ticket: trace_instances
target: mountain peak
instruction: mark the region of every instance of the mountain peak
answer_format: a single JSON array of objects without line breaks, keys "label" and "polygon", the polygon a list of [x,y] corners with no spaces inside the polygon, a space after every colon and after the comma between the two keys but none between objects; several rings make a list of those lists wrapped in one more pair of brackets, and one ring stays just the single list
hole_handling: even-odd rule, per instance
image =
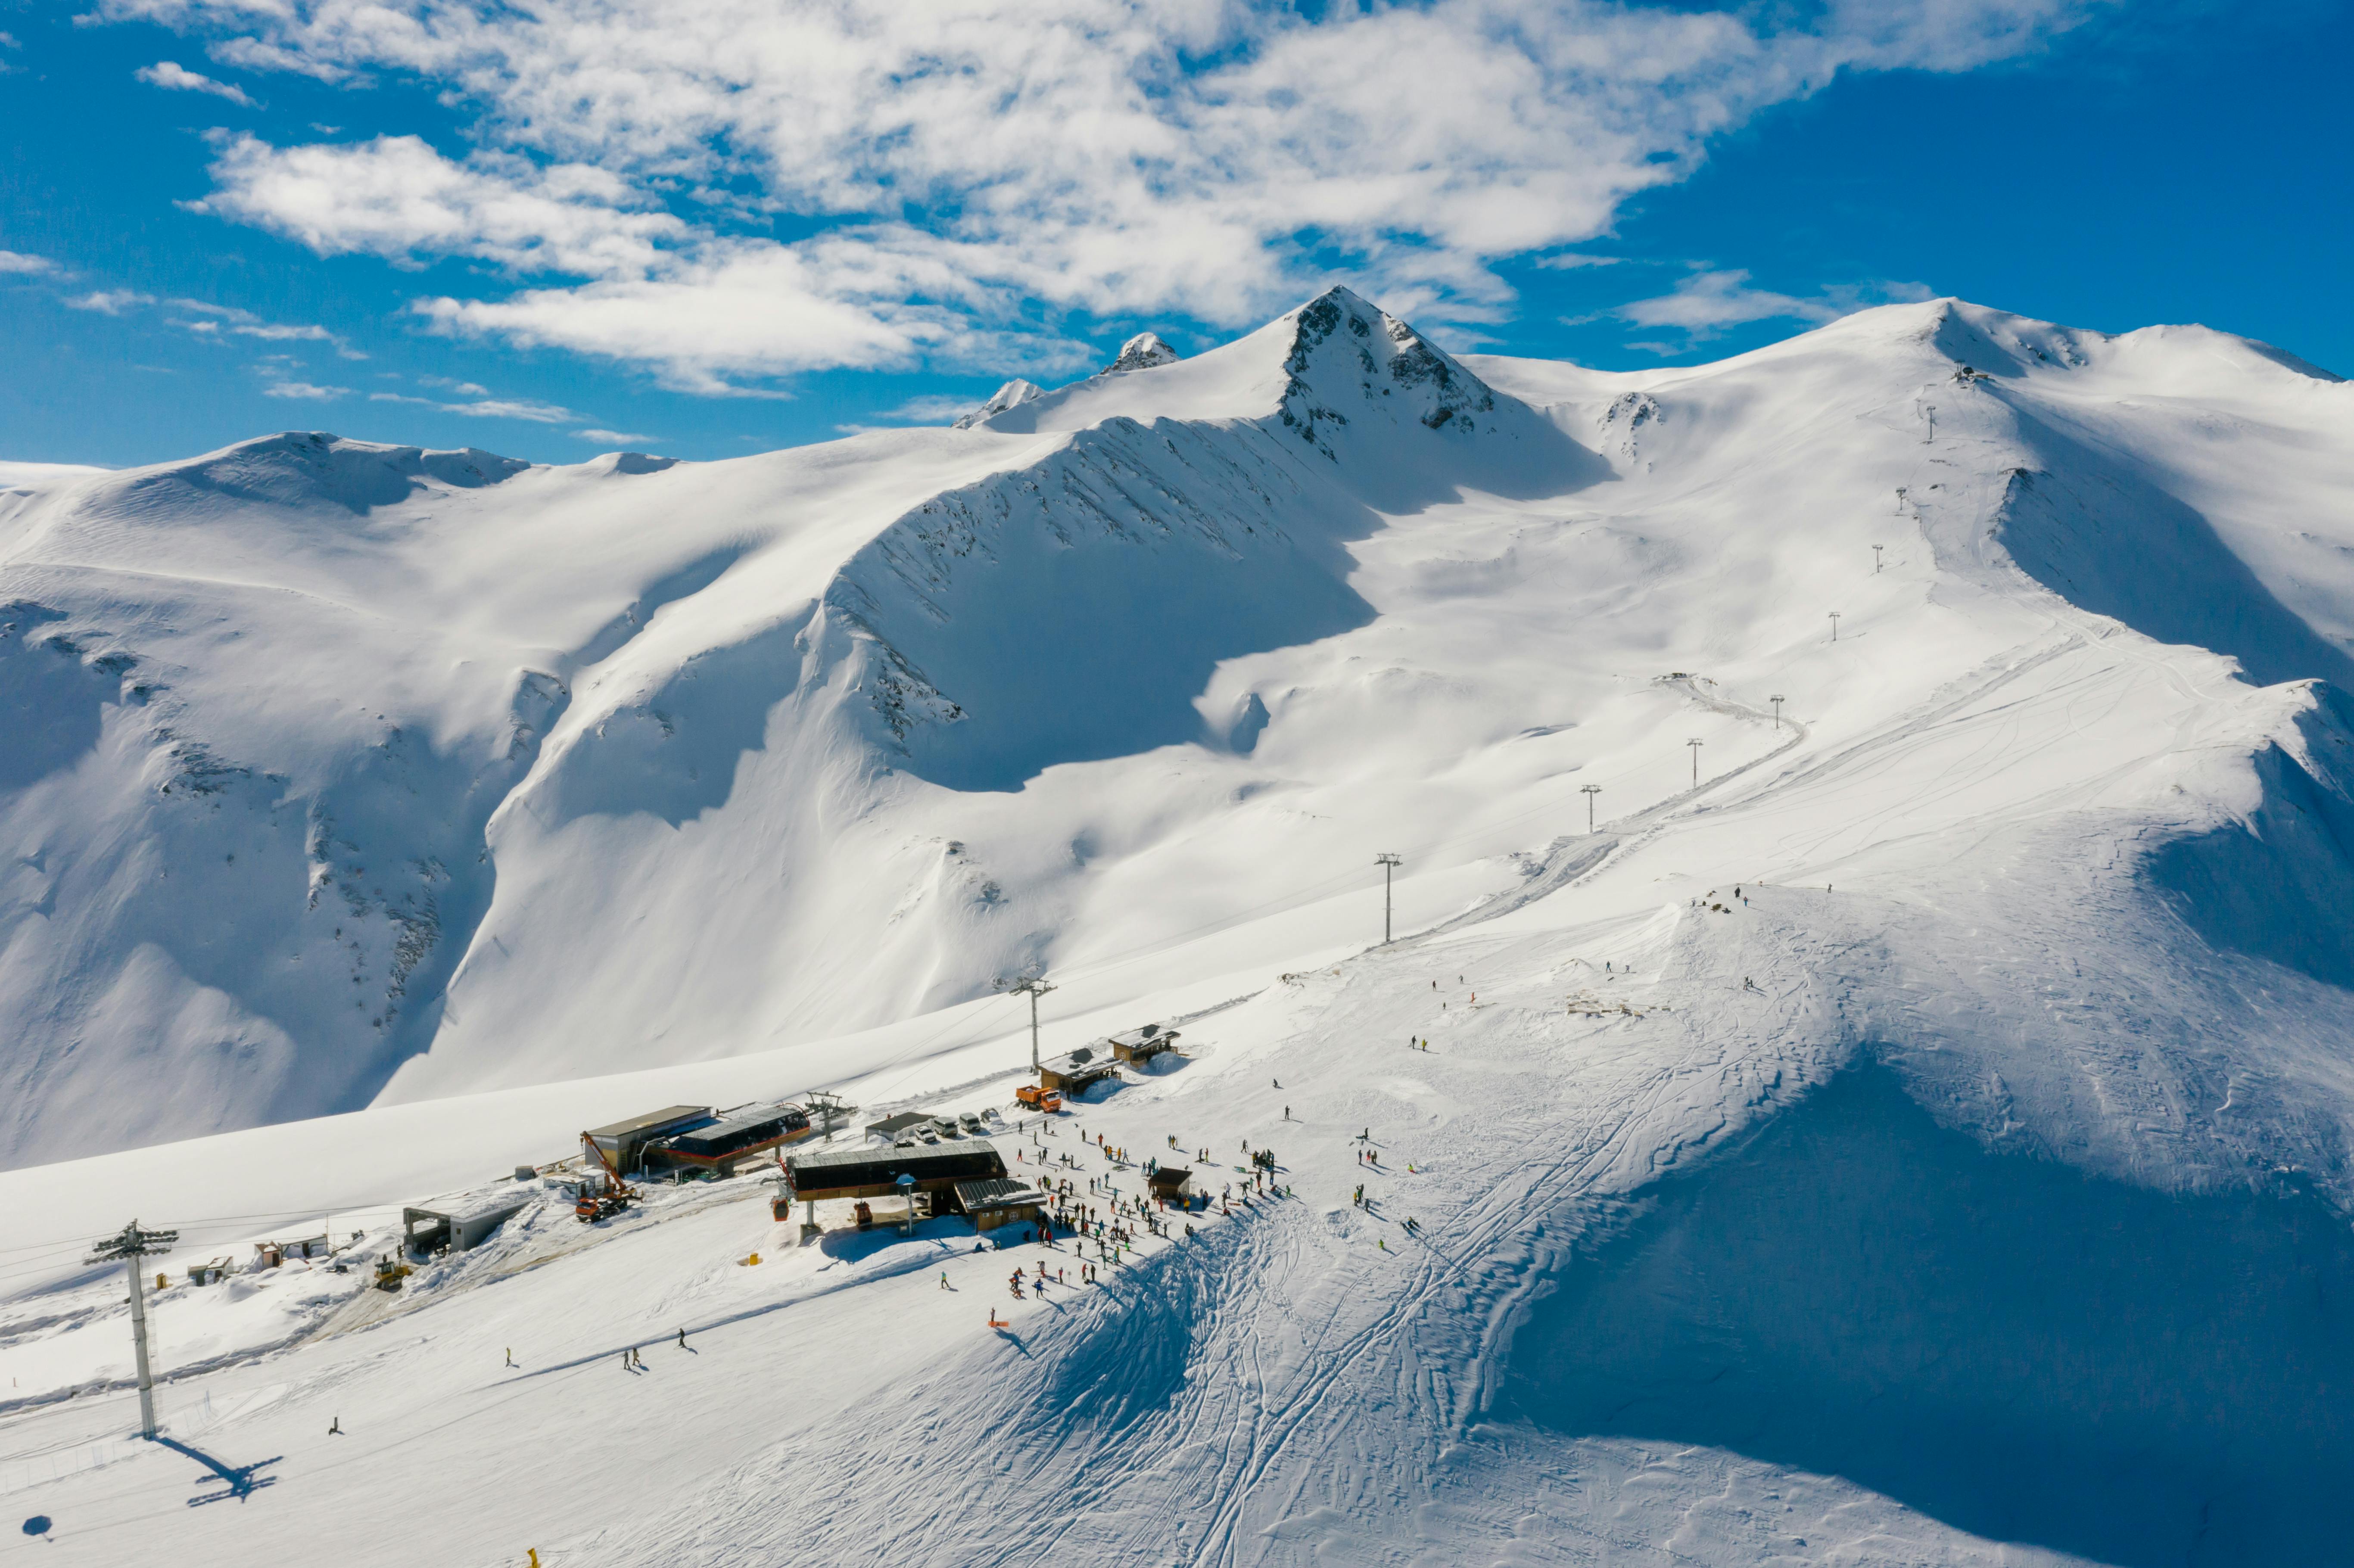
[{"label": "mountain peak", "polygon": [[953,428],[960,429],[971,429],[1007,410],[1044,396],[1041,388],[1026,379],[1015,378],[1004,383],[985,403],[957,418]]},{"label": "mountain peak", "polygon": [[1473,417],[1495,410],[1495,394],[1482,380],[1411,326],[1344,287],[1335,285],[1293,312],[1294,340],[1284,367],[1288,378],[1278,416],[1284,424],[1331,457],[1330,432],[1350,422],[1346,408],[1369,404],[1389,410],[1393,417],[1410,416],[1429,429],[1471,429]]},{"label": "mountain peak", "polygon": [[1125,343],[1112,364],[1098,374],[1117,374],[1150,368],[1176,362],[1182,356],[1154,332],[1148,331],[1136,334]]}]

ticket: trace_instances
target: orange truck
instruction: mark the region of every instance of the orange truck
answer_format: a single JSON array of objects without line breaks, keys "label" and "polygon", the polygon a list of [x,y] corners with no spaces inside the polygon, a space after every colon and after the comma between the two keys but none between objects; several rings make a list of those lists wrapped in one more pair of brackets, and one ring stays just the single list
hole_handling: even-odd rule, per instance
[{"label": "orange truck", "polygon": [[1058,1112],[1063,1105],[1059,1091],[1034,1086],[1023,1086],[1016,1089],[1015,1098],[1022,1106],[1045,1113]]}]

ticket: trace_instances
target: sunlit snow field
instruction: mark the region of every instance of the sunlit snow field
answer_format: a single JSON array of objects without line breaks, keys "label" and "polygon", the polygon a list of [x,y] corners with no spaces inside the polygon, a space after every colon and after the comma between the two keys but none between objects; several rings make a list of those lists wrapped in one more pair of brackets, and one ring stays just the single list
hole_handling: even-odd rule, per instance
[{"label": "sunlit snow field", "polygon": [[[8,1046],[0,1483],[58,1561],[221,1560],[325,1541],[350,1562],[585,1563],[2320,1563],[2348,1532],[2349,1307],[2349,717],[2338,684],[2354,626],[2354,391],[2271,349],[2196,328],[2104,338],[1949,302],[1883,308],[1723,365],[1637,376],[1437,351],[1341,291],[1198,360],[1090,379],[981,421],[703,465],[616,456],[564,471],[296,435],[123,475],[0,474],[0,726],[30,740],[0,763],[0,1024]],[[1012,1107],[1030,1056],[1026,1006],[991,983],[1043,970],[1049,1053],[1156,1019],[1178,1023],[1182,1060],[999,1141],[1136,1192],[1135,1159],[1208,1149],[1213,1187],[1245,1188],[1246,1147],[1274,1149],[1282,1187],[1078,1283],[1074,1246],[981,1253],[958,1221],[801,1245],[748,1175],[583,1227],[553,1183],[489,1244],[377,1293],[360,1273],[291,1264],[154,1299],[165,1432],[204,1457],[133,1443],[122,1276],[79,1259],[130,1216],[186,1232],[164,1272],[324,1225],[381,1251],[398,1207],[567,1157],[580,1129],[648,1108],[835,1090],[862,1109]],[[1379,852],[1404,857],[1384,947]],[[1013,1261],[1073,1277],[1012,1298]]]}]

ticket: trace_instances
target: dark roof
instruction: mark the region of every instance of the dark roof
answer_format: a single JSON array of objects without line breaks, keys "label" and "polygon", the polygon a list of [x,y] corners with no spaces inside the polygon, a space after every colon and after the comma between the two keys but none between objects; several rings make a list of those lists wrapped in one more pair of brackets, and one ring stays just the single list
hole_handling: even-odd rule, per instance
[{"label": "dark roof", "polygon": [[799,1106],[780,1104],[758,1107],[705,1126],[695,1127],[666,1140],[672,1146],[687,1153],[712,1154],[730,1152],[737,1147],[772,1139],[790,1130],[789,1124],[798,1117],[801,1126],[807,1127],[807,1118]]},{"label": "dark roof", "polygon": [[1119,1046],[1135,1047],[1139,1045],[1155,1043],[1164,1044],[1177,1038],[1177,1031],[1166,1030],[1158,1022],[1147,1024],[1136,1030],[1109,1037],[1109,1044]]},{"label": "dark roof", "polygon": [[888,1136],[913,1127],[929,1123],[935,1119],[931,1113],[909,1112],[899,1114],[873,1124],[868,1124],[865,1129],[868,1133]]},{"label": "dark roof", "polygon": [[1091,1048],[1083,1046],[1061,1055],[1047,1060],[1041,1064],[1042,1071],[1067,1076],[1108,1075],[1116,1072],[1116,1065],[1108,1057],[1099,1057]]},{"label": "dark roof", "polygon": [[711,1107],[674,1106],[662,1110],[589,1130],[584,1137],[601,1139],[620,1139],[635,1134],[678,1130],[679,1125],[711,1117]]},{"label": "dark roof", "polygon": [[1024,1181],[1011,1177],[959,1182],[953,1190],[968,1212],[982,1208],[1028,1203],[1044,1204],[1049,1195]]},{"label": "dark roof", "polygon": [[1190,1179],[1190,1169],[1167,1166],[1161,1166],[1148,1177],[1148,1184],[1156,1186],[1182,1184]]},{"label": "dark roof", "polygon": [[861,1147],[789,1153],[786,1157],[787,1167],[798,1176],[803,1172],[822,1175],[830,1169],[852,1168],[886,1162],[903,1169],[915,1169],[926,1162],[964,1160],[979,1154],[996,1152],[988,1140],[970,1137],[951,1143],[887,1150]]}]

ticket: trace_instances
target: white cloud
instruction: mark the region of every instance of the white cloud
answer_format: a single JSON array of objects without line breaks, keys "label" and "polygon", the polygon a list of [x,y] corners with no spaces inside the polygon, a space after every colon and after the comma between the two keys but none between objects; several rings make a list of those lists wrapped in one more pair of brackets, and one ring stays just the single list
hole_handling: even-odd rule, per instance
[{"label": "white cloud", "polygon": [[55,263],[46,258],[36,255],[0,249],[0,275],[10,274],[30,275],[52,272],[58,270]]},{"label": "white cloud", "polygon": [[661,260],[654,242],[684,236],[687,226],[668,212],[625,209],[641,199],[624,181],[604,171],[578,164],[540,167],[513,156],[484,155],[464,164],[444,157],[417,136],[382,137],[362,143],[275,148],[247,133],[222,140],[212,169],[218,189],[192,208],[242,219],[294,238],[323,254],[369,252],[398,260],[419,254],[466,254],[522,270],[599,277],[642,275]]},{"label": "white cloud", "polygon": [[137,79],[163,89],[196,91],[220,97],[246,107],[253,107],[253,101],[240,88],[185,69],[174,61],[164,60],[134,71]]},{"label": "white cloud", "polygon": [[623,444],[648,441],[657,438],[641,433],[629,433],[592,428],[575,430],[571,433],[578,438],[596,442]]},{"label": "white cloud", "polygon": [[[355,73],[312,52],[269,43],[251,37],[232,37],[216,41],[207,49],[208,56],[220,63],[258,72],[270,71],[301,75],[334,85],[352,79]],[[110,11],[133,9],[129,7],[109,7]]]},{"label": "white cloud", "polygon": [[173,323],[201,334],[218,335],[225,327],[229,334],[270,342],[319,342],[334,345],[341,358],[364,361],[368,355],[350,347],[340,336],[315,323],[288,323],[272,322],[239,308],[223,306],[188,298],[176,298],[165,302],[170,307],[196,313],[209,319]]},{"label": "white cloud", "polygon": [[1688,334],[1684,346],[1657,342],[1634,343],[1628,345],[1660,354],[1679,353],[1690,344],[1717,336],[1733,326],[1770,320],[1793,320],[1823,323],[1878,303],[1930,298],[1930,291],[1921,284],[1887,282],[1840,286],[1809,299],[1750,287],[1746,270],[1712,270],[1691,272],[1667,294],[1630,302],[1607,313],[1634,326],[1675,328]]},{"label": "white cloud", "polygon": [[1843,313],[1824,301],[1805,299],[1748,287],[1746,270],[1699,271],[1682,280],[1670,293],[1622,304],[1612,313],[1633,325],[1669,326],[1702,334],[1734,325],[1772,319],[1793,319],[1821,323]]},{"label": "white cloud", "polygon": [[[1002,361],[993,369],[1076,361],[1075,348],[1041,323],[1065,309],[1113,316],[1164,312],[1232,324],[1298,298],[1333,261],[1400,308],[1463,323],[1498,318],[1511,303],[1494,261],[1594,240],[1631,195],[1688,175],[1714,136],[1849,69],[1966,69],[2030,50],[2108,0],[1850,0],[1715,13],[1582,0],[1448,0],[1303,8],[1269,0],[560,0],[484,7],[413,0],[101,0],[103,16],[153,19],[211,39],[214,58],[334,79],[372,73],[405,76],[476,111],[479,144],[451,156],[413,135],[282,148],[241,136],[219,144],[207,210],[283,233],[323,253],[369,252],[405,264],[472,257],[531,281],[418,302],[441,326],[657,366],[671,384],[721,392],[766,376],[821,366]],[[811,237],[779,241],[747,227],[777,215]]]},{"label": "white cloud", "polygon": [[529,399],[489,398],[461,402],[449,402],[389,392],[370,393],[370,401],[396,403],[433,408],[440,412],[470,417],[514,418],[548,424],[567,422],[580,416],[561,406]]},{"label": "white cloud", "polygon": [[126,309],[135,306],[154,303],[155,297],[126,289],[98,291],[83,295],[66,299],[63,302],[69,308],[95,312],[111,315],[120,315]]},{"label": "white cloud", "polygon": [[302,381],[289,380],[275,383],[264,388],[264,395],[276,397],[302,399],[330,399],[348,394],[351,389],[340,387],[322,386]]}]

